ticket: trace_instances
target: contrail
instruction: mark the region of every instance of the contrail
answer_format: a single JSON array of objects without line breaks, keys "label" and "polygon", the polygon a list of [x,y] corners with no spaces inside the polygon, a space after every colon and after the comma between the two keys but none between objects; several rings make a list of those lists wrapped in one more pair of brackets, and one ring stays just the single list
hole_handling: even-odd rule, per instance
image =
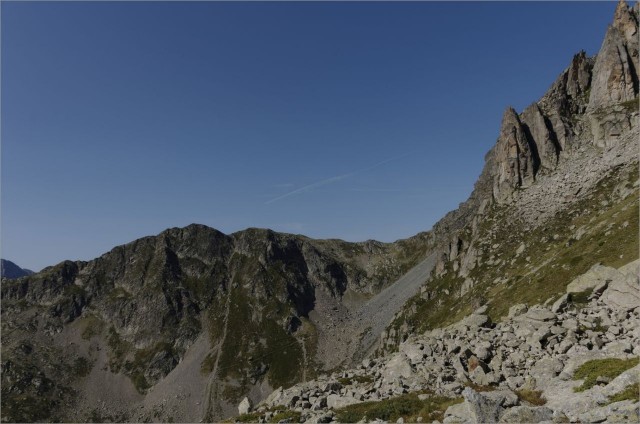
[{"label": "contrail", "polygon": [[361,173],[369,171],[390,162],[407,156],[410,153],[405,153],[405,154],[381,161],[369,167],[358,170],[351,173],[336,176],[319,181],[300,188],[289,192],[265,202],[265,205],[273,203],[291,196],[303,193],[308,192],[322,186],[343,180]]}]

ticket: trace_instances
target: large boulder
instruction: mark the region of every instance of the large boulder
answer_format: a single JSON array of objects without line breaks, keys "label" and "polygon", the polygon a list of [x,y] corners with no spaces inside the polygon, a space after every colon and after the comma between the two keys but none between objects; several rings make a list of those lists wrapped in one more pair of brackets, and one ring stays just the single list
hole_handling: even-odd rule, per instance
[{"label": "large boulder", "polygon": [[602,301],[609,306],[616,309],[623,309],[630,310],[640,306],[640,289],[638,277],[637,275],[627,274],[627,275],[620,273],[619,277],[613,280],[608,287],[603,293],[600,299]]},{"label": "large boulder", "polygon": [[385,381],[390,383],[394,381],[399,377],[404,378],[410,378],[414,376],[415,372],[412,367],[409,359],[405,353],[399,352],[392,357],[387,363],[382,371],[382,376]]},{"label": "large boulder", "polygon": [[329,394],[326,399],[326,405],[328,408],[335,409],[341,408],[353,404],[362,402],[351,396],[343,396],[335,394]]},{"label": "large boulder", "polygon": [[252,408],[252,404],[249,398],[245,397],[241,402],[238,407],[238,411],[239,415],[243,415],[248,413],[250,412]]},{"label": "large boulder", "polygon": [[537,407],[521,406],[516,406],[505,411],[500,418],[500,423],[535,423],[552,421],[553,417],[553,412],[550,408],[542,406]]},{"label": "large boulder", "polygon": [[587,272],[575,278],[566,288],[567,293],[578,293],[592,290],[609,282],[621,276],[621,273],[616,269],[598,264],[596,264],[590,268]]},{"label": "large boulder", "polygon": [[483,393],[479,393],[468,387],[463,392],[464,402],[450,407],[445,412],[444,423],[494,423],[498,421],[503,410],[502,404],[505,399],[499,398],[494,398],[487,396]]}]

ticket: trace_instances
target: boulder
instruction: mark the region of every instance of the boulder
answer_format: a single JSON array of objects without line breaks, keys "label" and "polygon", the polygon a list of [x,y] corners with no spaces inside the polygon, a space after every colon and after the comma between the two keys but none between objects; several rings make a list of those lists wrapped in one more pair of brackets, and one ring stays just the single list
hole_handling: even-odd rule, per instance
[{"label": "boulder", "polygon": [[569,295],[570,294],[566,293],[562,296],[552,305],[551,310],[554,313],[559,313],[565,310],[567,306],[569,298]]},{"label": "boulder", "polygon": [[238,407],[238,411],[239,415],[241,415],[248,414],[252,409],[252,404],[249,398],[245,397],[241,402]]},{"label": "boulder", "polygon": [[640,288],[637,276],[632,274],[625,275],[620,273],[619,277],[614,279],[603,293],[600,300],[610,307],[616,309],[632,310],[640,305]]},{"label": "boulder", "polygon": [[564,364],[558,359],[547,357],[536,362],[533,366],[531,370],[531,374],[535,377],[537,384],[538,388],[544,388],[548,384],[550,384],[552,379],[558,375],[564,368]]},{"label": "boulder", "polygon": [[494,399],[488,396],[483,393],[479,393],[468,387],[462,393],[465,400],[462,405],[466,406],[468,413],[473,422],[484,423],[493,422],[497,422],[503,409],[501,405],[503,399]]},{"label": "boulder", "polygon": [[578,293],[593,289],[617,278],[621,276],[621,273],[616,269],[598,264],[596,264],[590,268],[587,272],[575,278],[566,288],[567,293]]},{"label": "boulder", "polygon": [[554,413],[550,408],[542,406],[535,407],[523,406],[516,406],[505,411],[500,418],[500,423],[535,423],[552,421]]},{"label": "boulder", "polygon": [[464,325],[468,326],[473,329],[473,328],[488,327],[491,325],[491,320],[487,315],[477,314],[474,313],[465,318],[462,322]]},{"label": "boulder", "polygon": [[392,357],[387,363],[382,371],[382,376],[385,381],[389,383],[394,381],[398,377],[406,378],[410,378],[414,376],[415,372],[412,367],[410,362],[406,354],[399,352]]},{"label": "boulder", "polygon": [[332,394],[326,397],[326,403],[327,407],[332,409],[336,409],[347,406],[353,404],[360,403],[360,401],[355,398],[351,396],[343,396],[335,394]]},{"label": "boulder", "polygon": [[517,304],[510,307],[508,315],[508,318],[513,318],[521,315],[527,312],[528,308],[527,305],[523,304]]},{"label": "boulder", "polygon": [[402,343],[399,348],[400,352],[404,353],[412,364],[416,364],[421,362],[425,355],[425,351],[423,350],[423,346],[413,343]]},{"label": "boulder", "polygon": [[528,310],[522,317],[527,319],[530,323],[533,322],[542,322],[555,321],[557,317],[556,314],[545,308],[537,306]]}]

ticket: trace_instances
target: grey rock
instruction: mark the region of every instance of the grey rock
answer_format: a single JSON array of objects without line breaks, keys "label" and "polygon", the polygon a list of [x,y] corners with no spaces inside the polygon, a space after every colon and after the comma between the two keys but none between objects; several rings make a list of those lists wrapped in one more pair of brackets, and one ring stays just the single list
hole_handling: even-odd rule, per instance
[{"label": "grey rock", "polygon": [[535,423],[552,421],[553,417],[553,410],[544,406],[532,407],[520,405],[509,409],[504,412],[500,418],[499,423]]},{"label": "grey rock", "polygon": [[619,271],[613,268],[596,264],[590,268],[587,272],[575,278],[566,288],[567,293],[578,293],[593,289],[617,278],[620,277]]},{"label": "grey rock", "polygon": [[551,310],[554,313],[559,313],[565,310],[567,306],[569,300],[569,296],[568,293],[567,293],[562,296],[552,305]]},{"label": "grey rock", "polygon": [[241,402],[238,407],[238,411],[239,415],[241,415],[249,413],[252,409],[252,404],[249,398],[245,397]]},{"label": "grey rock", "polygon": [[527,312],[528,309],[527,305],[523,304],[517,304],[510,307],[509,310],[508,314],[508,318],[514,318]]},{"label": "grey rock", "polygon": [[347,406],[353,404],[359,403],[360,401],[350,396],[343,396],[332,394],[326,397],[327,408],[335,409]]},{"label": "grey rock", "polygon": [[600,300],[610,307],[631,310],[639,306],[640,304],[640,284],[639,284],[637,275],[625,275],[619,272],[619,276],[612,281],[602,295]]}]

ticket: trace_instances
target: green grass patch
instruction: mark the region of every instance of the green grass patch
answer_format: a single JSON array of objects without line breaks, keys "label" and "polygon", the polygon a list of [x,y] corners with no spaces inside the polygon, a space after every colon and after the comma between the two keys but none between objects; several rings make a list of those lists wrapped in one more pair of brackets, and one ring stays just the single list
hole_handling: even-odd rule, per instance
[{"label": "green grass patch", "polygon": [[344,386],[351,385],[355,383],[364,384],[369,384],[373,382],[374,378],[370,376],[366,375],[360,376],[362,375],[356,375],[356,376],[340,378],[337,380]]},{"label": "green grass patch", "polygon": [[253,413],[249,413],[240,415],[234,418],[229,420],[229,422],[253,423],[257,423],[260,418],[261,418],[262,414],[260,413],[255,412]]},{"label": "green grass patch", "polygon": [[576,308],[580,309],[586,306],[589,302],[589,298],[593,292],[593,289],[589,289],[581,292],[572,293],[568,296],[570,301]]},{"label": "green grass patch", "polygon": [[599,359],[588,361],[575,370],[573,380],[584,380],[583,384],[573,389],[576,392],[581,392],[589,389],[595,386],[598,377],[605,377],[610,379],[614,379],[625,371],[634,367],[640,362],[640,358],[636,357],[637,358],[625,359],[610,358],[604,359]]},{"label": "green grass patch", "polygon": [[622,106],[629,111],[637,111],[639,108],[639,100],[640,99],[637,98],[623,102],[620,103],[621,107]]},{"label": "green grass patch", "polygon": [[525,389],[520,390],[516,390],[515,393],[520,400],[526,402],[535,406],[540,406],[544,405],[548,402],[542,395],[542,391],[533,390]]},{"label": "green grass patch", "polygon": [[270,420],[270,423],[277,423],[283,420],[287,420],[291,423],[298,423],[301,417],[301,413],[296,411],[288,410],[276,413]]},{"label": "green grass patch", "polygon": [[131,349],[131,344],[125,340],[121,338],[113,326],[110,326],[107,337],[107,343],[111,350],[109,361],[109,365],[112,371],[118,372],[122,366],[127,355]]},{"label": "green grass patch", "polygon": [[627,400],[631,400],[635,402],[640,400],[640,384],[631,384],[621,391],[609,397],[608,401],[611,403],[619,402]]},{"label": "green grass patch", "polygon": [[401,396],[379,401],[365,402],[344,407],[336,410],[336,418],[338,422],[353,423],[360,421],[365,417],[369,420],[379,419],[391,422],[396,422],[399,418],[403,418],[405,422],[416,422],[418,417],[422,417],[422,421],[429,422],[436,420],[442,421],[444,413],[449,406],[462,402],[462,398],[450,398],[433,396],[424,400],[420,400],[417,393],[410,393]]},{"label": "green grass patch", "polygon": [[104,323],[101,319],[94,315],[88,315],[84,320],[84,327],[81,333],[81,338],[85,340],[89,340],[89,339],[102,333],[104,327]]}]

